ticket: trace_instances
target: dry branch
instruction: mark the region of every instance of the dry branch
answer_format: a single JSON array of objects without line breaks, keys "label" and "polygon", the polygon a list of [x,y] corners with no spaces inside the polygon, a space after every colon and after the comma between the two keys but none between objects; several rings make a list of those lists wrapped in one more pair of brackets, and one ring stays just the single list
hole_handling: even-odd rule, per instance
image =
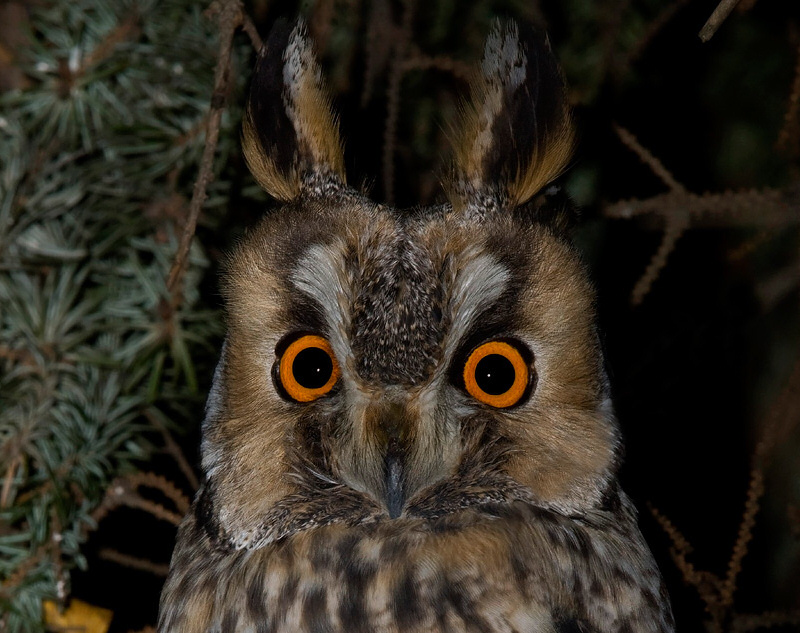
[{"label": "dry branch", "polygon": [[800,191],[790,188],[734,191],[715,193],[696,194],[689,192],[670,192],[643,199],[632,199],[619,201],[606,206],[603,212],[606,217],[624,219],[647,215],[658,217],[668,216],[677,210],[686,213],[691,219],[691,227],[720,228],[750,227],[765,228],[785,228],[800,224]]},{"label": "dry branch", "polygon": [[[218,18],[220,31],[218,59],[215,69],[214,84],[206,130],[206,137],[198,176],[194,186],[192,197],[189,207],[189,213],[175,258],[168,277],[167,286],[171,296],[171,304],[173,309],[177,308],[182,301],[181,281],[186,269],[191,242],[195,233],[199,215],[207,195],[207,188],[213,178],[213,164],[228,87],[233,40],[236,29],[244,25],[245,15],[240,0],[227,0],[220,5],[212,5],[219,10]],[[248,30],[248,35],[253,39],[253,34]]]},{"label": "dry branch", "polygon": [[[665,216],[665,226],[663,238],[656,252],[652,257],[645,270],[634,286],[631,296],[631,303],[635,306],[640,304],[648,293],[665,266],[679,239],[689,227],[689,219],[686,211],[679,207],[672,207]],[[663,164],[659,159],[643,146],[631,132],[617,124],[613,124],[613,128],[623,144],[635,154],[671,191],[666,196],[681,196],[686,195],[686,189]]]},{"label": "dry branch", "polygon": [[183,452],[167,429],[152,411],[146,410],[145,415],[150,423],[158,430],[164,440],[166,449],[176,462],[179,468],[193,490],[199,489],[199,481]]},{"label": "dry branch", "polygon": [[[153,473],[137,473],[115,480],[108,489],[103,501],[92,514],[94,521],[98,523],[113,510],[119,507],[128,507],[146,512],[158,519],[177,525],[181,522],[190,505],[189,499],[171,482],[164,477]],[[162,505],[145,498],[138,493],[138,488],[142,486],[157,489],[175,505],[177,512],[170,511]]]},{"label": "dry branch", "polygon": [[724,578],[707,571],[697,570],[686,558],[693,548],[678,529],[658,510],[650,506],[651,512],[671,541],[671,555],[685,582],[695,588],[711,618],[707,628],[711,631],[746,631],[788,624],[800,623],[800,618],[795,611],[771,611],[760,614],[736,614],[734,597],[738,579],[742,569],[742,562],[747,553],[761,502],[765,492],[763,467],[776,446],[796,424],[798,416],[798,389],[800,381],[800,358],[798,358],[786,387],[770,408],[762,428],[762,436],[753,453],[753,467],[737,538],[731,553]]},{"label": "dry branch", "polygon": [[169,570],[169,565],[156,563],[149,560],[128,555],[113,549],[105,548],[99,551],[98,556],[102,559],[135,569],[148,572],[158,576],[167,577]]},{"label": "dry branch", "polygon": [[699,33],[700,39],[704,42],[708,42],[737,5],[740,0],[721,0]]},{"label": "dry branch", "polygon": [[689,227],[689,217],[684,213],[678,212],[670,215],[667,219],[665,228],[660,245],[648,264],[643,274],[637,281],[632,291],[631,302],[634,306],[640,305],[667,264],[669,255],[673,252],[678,241]]},{"label": "dry branch", "polygon": [[465,82],[469,80],[471,73],[471,66],[447,56],[428,56],[417,50],[413,50],[404,62],[404,71],[417,70],[425,70],[434,69],[451,74],[458,79]]},{"label": "dry branch", "polygon": [[685,191],[685,189],[659,159],[654,156],[650,151],[646,149],[630,131],[617,124],[613,124],[613,129],[626,147],[636,154],[643,163],[648,166],[651,170],[670,190],[677,191]]}]

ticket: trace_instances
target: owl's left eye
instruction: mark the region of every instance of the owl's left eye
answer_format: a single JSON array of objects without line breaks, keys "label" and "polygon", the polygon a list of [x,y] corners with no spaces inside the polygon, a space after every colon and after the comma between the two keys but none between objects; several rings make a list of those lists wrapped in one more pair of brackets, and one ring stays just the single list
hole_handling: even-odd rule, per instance
[{"label": "owl's left eye", "polygon": [[276,367],[275,378],[282,391],[291,399],[298,402],[310,402],[329,393],[338,380],[340,373],[338,365],[329,342],[321,336],[307,334],[301,336],[289,344],[281,355]]},{"label": "owl's left eye", "polygon": [[478,401],[496,408],[506,408],[519,404],[530,390],[532,372],[518,345],[499,340],[485,343],[475,348],[470,354],[465,363],[463,373],[463,385],[467,392]]}]

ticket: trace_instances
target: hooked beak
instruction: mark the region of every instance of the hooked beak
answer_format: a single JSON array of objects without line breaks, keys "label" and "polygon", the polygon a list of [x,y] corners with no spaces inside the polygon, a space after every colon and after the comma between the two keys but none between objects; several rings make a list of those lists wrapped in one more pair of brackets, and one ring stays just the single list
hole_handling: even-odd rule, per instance
[{"label": "hooked beak", "polygon": [[397,518],[401,515],[405,501],[405,497],[403,475],[403,452],[398,439],[392,438],[389,443],[384,463],[384,472],[386,503],[390,518],[393,519]]}]

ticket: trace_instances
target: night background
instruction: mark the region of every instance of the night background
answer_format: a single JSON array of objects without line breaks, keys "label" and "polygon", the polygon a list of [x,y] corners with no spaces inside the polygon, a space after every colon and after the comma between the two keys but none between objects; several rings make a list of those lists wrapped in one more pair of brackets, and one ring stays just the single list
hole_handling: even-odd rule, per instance
[{"label": "night background", "polygon": [[[253,0],[239,13],[231,0],[50,1],[0,2],[0,631],[64,630],[66,618],[103,617],[97,607],[113,612],[111,632],[143,631],[155,625],[158,599],[179,522],[197,485],[199,423],[223,333],[218,277],[219,261],[238,237],[274,205],[248,175],[239,147],[240,116],[257,41],[277,18],[305,14],[341,118],[349,180],[378,201],[405,207],[442,201],[440,180],[448,161],[447,124],[453,120],[493,18],[510,17],[545,28],[565,73],[581,139],[571,170],[561,179],[581,214],[574,234],[597,288],[600,326],[626,451],[621,483],[639,507],[641,526],[667,581],[680,632],[800,631],[800,3],[787,0],[506,0],[324,0],[301,2]],[[718,5],[736,6],[728,17],[697,36]],[[191,201],[198,176],[208,198]],[[220,131],[217,145],[208,147],[210,128]],[[180,241],[195,236],[184,260]]]}]

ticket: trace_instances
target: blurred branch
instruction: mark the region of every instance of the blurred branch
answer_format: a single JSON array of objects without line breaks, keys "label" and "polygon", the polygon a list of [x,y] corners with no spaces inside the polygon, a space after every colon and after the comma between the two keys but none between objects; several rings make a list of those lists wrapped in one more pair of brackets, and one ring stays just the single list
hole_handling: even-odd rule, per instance
[{"label": "blurred branch", "polygon": [[128,567],[142,571],[148,572],[158,576],[167,577],[169,570],[169,565],[156,563],[149,560],[128,555],[113,549],[105,548],[99,551],[98,556],[102,559],[106,560]]},{"label": "blurred branch", "polygon": [[631,199],[619,201],[606,206],[603,213],[607,218],[628,219],[639,216],[650,215],[659,217],[668,215],[676,210],[683,210],[691,219],[692,227],[742,227],[783,228],[800,224],[800,191],[795,188],[771,189],[732,191],[713,193],[696,194],[689,192],[671,192],[644,199]]},{"label": "blurred branch", "polygon": [[404,62],[403,67],[404,72],[412,70],[425,70],[434,69],[451,74],[458,79],[465,82],[469,80],[471,73],[471,67],[467,64],[453,59],[447,56],[429,56],[424,54],[416,48],[413,48]]},{"label": "blurred branch", "polygon": [[637,155],[642,162],[649,167],[654,174],[671,190],[683,192],[685,189],[666,168],[661,161],[645,148],[631,132],[615,123],[612,128],[625,146]]},{"label": "blurred branch", "polygon": [[770,611],[759,614],[739,614],[734,611],[734,596],[743,561],[748,551],[761,501],[765,493],[764,480],[764,469],[774,449],[784,441],[787,434],[797,426],[800,408],[800,356],[786,385],[767,413],[762,429],[762,436],[753,453],[753,464],[742,518],[724,578],[707,571],[697,570],[686,558],[693,548],[680,531],[657,509],[650,504],[651,512],[671,542],[670,553],[685,582],[694,587],[705,606],[706,611],[711,617],[709,631],[720,632],[727,630],[741,632],[780,625],[800,623],[800,613],[793,611]]},{"label": "blurred branch", "polygon": [[199,481],[193,469],[190,465],[183,452],[173,438],[170,432],[152,411],[148,409],[143,413],[149,422],[158,430],[164,440],[166,449],[176,462],[179,468],[194,491],[199,488]]},{"label": "blurred branch", "polygon": [[700,39],[704,42],[708,42],[737,5],[740,0],[721,0],[699,33]]},{"label": "blurred branch", "polygon": [[[664,215],[666,225],[661,243],[632,290],[631,303],[635,306],[640,304],[648,293],[665,266],[678,241],[689,226],[689,219],[687,213],[679,207],[674,207],[669,214]],[[612,127],[624,145],[638,156],[641,161],[670,189],[669,195],[686,195],[686,189],[671,173],[658,158],[645,148],[631,132],[615,123]]]},{"label": "blurred branch", "polygon": [[[114,481],[107,491],[104,499],[92,515],[93,519],[98,523],[111,511],[121,506],[142,510],[161,520],[171,523],[176,526],[180,524],[190,505],[189,499],[171,482],[164,477],[151,473],[137,473],[121,478]],[[138,488],[143,486],[158,490],[174,504],[178,512],[173,512],[161,505],[143,497],[138,492]]]},{"label": "blurred branch", "polygon": [[775,146],[791,158],[797,158],[800,154],[800,45],[797,46],[797,58],[794,71],[794,75],[782,126]]}]

